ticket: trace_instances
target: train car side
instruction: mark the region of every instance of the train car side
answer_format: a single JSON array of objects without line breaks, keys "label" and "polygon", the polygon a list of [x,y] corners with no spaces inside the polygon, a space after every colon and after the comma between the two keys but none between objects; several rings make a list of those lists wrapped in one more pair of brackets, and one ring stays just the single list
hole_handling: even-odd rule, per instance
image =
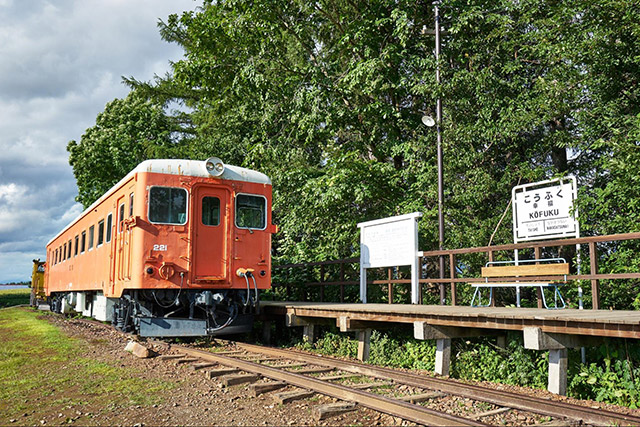
[{"label": "train car side", "polygon": [[256,172],[231,166],[223,167],[219,176],[209,170],[211,162],[156,160],[142,163],[54,238],[47,245],[46,292],[52,302],[52,309],[61,312],[78,312],[103,320],[112,320],[123,329],[136,331],[151,336],[206,335],[229,327],[238,318],[244,318],[245,329],[251,320],[249,314],[257,304],[259,290],[270,288],[270,252],[271,234],[276,229],[271,224],[271,184],[267,177]]}]

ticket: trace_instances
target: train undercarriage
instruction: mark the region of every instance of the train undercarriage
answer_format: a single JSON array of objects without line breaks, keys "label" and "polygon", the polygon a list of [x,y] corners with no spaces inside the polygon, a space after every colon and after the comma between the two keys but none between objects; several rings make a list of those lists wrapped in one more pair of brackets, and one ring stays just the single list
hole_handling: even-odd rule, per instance
[{"label": "train undercarriage", "polygon": [[117,329],[147,337],[181,337],[214,336],[244,333],[251,331],[254,314],[258,311],[259,295],[257,290],[240,290],[236,289],[218,290],[166,289],[127,290],[120,298],[105,298],[100,291],[55,293],[48,299],[53,312],[69,314],[80,314],[102,321],[110,321]]}]

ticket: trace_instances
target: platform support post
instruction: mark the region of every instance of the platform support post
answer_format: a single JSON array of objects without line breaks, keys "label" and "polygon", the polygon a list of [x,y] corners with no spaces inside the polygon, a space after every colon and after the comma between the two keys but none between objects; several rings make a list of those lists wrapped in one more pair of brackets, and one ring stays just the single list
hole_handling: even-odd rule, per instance
[{"label": "platform support post", "polygon": [[367,279],[366,268],[362,266],[361,262],[360,269],[360,299],[362,303],[367,303]]},{"label": "platform support post", "polygon": [[369,359],[370,351],[370,347],[371,329],[363,329],[357,331],[358,341],[358,360],[365,362]]},{"label": "platform support post", "polygon": [[315,340],[317,330],[316,325],[312,324],[308,324],[303,326],[303,340],[308,343],[313,344]]},{"label": "platform support post", "polygon": [[451,339],[444,338],[446,339],[436,339],[436,348],[435,371],[437,375],[449,376],[451,353]]},{"label": "platform support post", "polygon": [[549,350],[549,368],[548,387],[548,391],[560,395],[566,395],[567,387],[567,376],[568,354],[567,348],[560,349],[553,349]]},{"label": "platform support post", "polygon": [[268,345],[272,344],[271,343],[271,332],[272,324],[273,322],[269,320],[264,320],[262,326],[262,340],[263,344]]},{"label": "platform support post", "polygon": [[[420,278],[420,257],[416,256],[412,259],[411,266],[411,304],[421,304],[421,287],[419,282]],[[416,254],[418,251],[418,244],[416,239],[415,243],[416,249]]]},{"label": "platform support post", "polygon": [[507,347],[507,336],[505,335],[498,335],[496,344],[498,348],[506,349]]}]

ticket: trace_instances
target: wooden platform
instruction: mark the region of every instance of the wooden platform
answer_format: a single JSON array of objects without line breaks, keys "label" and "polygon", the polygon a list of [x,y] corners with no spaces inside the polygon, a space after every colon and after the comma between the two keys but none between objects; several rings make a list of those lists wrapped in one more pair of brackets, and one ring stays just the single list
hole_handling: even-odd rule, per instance
[{"label": "wooden platform", "polygon": [[291,316],[321,323],[321,319],[332,320],[339,324],[341,318],[365,324],[370,322],[372,328],[387,323],[404,323],[425,322],[430,325],[498,330],[523,330],[527,328],[540,328],[542,332],[600,337],[631,338],[640,339],[640,311],[578,310],[574,309],[554,310],[526,308],[486,307],[423,305],[397,304],[350,304],[328,303],[288,302],[261,301],[261,308],[265,316]]}]

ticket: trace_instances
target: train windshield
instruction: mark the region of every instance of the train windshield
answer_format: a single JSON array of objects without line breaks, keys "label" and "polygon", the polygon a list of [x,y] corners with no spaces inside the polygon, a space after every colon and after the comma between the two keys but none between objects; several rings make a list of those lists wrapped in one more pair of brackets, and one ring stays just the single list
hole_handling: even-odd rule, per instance
[{"label": "train windshield", "polygon": [[266,228],[266,198],[263,196],[240,194],[236,196],[236,226],[240,228],[257,229],[261,230]]},{"label": "train windshield", "polygon": [[173,224],[182,225],[186,223],[187,196],[187,192],[184,188],[164,187],[153,187],[150,189],[149,204],[149,218],[150,222],[154,223]]}]

